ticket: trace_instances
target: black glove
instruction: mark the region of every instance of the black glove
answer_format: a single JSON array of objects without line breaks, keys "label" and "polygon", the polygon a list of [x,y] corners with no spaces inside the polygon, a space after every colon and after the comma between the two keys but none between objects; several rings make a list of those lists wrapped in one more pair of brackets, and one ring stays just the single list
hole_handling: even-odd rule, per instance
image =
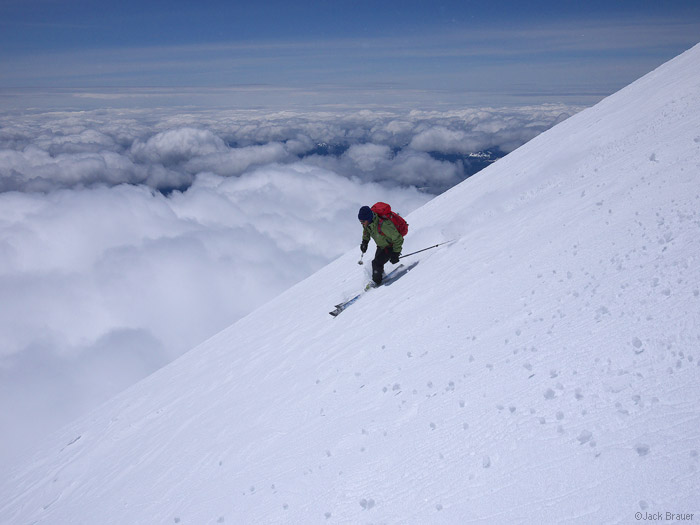
[{"label": "black glove", "polygon": [[360,246],[360,249],[362,253],[366,253],[366,252],[368,248],[368,242],[370,241],[365,241],[363,240]]},{"label": "black glove", "polygon": [[401,253],[393,252],[392,252],[390,257],[390,261],[392,264],[396,264],[399,262],[400,254]]}]

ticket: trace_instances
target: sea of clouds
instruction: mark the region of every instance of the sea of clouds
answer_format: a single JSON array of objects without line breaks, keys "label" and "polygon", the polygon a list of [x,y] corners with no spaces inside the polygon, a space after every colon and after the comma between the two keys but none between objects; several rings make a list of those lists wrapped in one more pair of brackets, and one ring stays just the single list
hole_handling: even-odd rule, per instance
[{"label": "sea of clouds", "polygon": [[81,414],[164,365],[358,244],[361,233],[356,219],[358,207],[382,200],[405,215],[468,176],[468,154],[491,148],[509,152],[582,108],[560,105],[515,107],[437,111],[233,111],[154,109],[70,111],[6,111],[0,120],[0,423],[3,442],[0,466],[38,441],[44,434]]}]

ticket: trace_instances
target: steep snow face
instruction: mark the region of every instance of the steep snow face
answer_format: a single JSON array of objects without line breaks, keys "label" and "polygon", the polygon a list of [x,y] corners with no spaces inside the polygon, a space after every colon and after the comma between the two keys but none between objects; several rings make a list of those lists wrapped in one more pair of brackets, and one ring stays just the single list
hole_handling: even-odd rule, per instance
[{"label": "steep snow face", "polygon": [[447,240],[456,242],[403,260],[417,265],[394,284],[370,291],[335,319],[328,315],[334,304],[353,295],[367,281],[366,267],[356,265],[359,251],[348,254],[52,438],[42,452],[2,478],[0,514],[7,523],[379,523],[637,522],[658,512],[700,517],[700,48],[699,45],[592,108],[581,112],[410,215],[405,252]]}]

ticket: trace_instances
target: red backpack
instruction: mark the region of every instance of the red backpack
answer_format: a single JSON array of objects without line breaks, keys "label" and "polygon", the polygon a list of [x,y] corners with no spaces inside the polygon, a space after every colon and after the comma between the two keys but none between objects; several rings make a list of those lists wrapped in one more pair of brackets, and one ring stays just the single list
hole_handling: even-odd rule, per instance
[{"label": "red backpack", "polygon": [[380,234],[384,235],[381,231],[381,225],[383,220],[390,219],[402,237],[405,237],[408,231],[408,223],[398,214],[392,211],[389,204],[381,202],[376,202],[370,209],[379,216],[378,231]]}]

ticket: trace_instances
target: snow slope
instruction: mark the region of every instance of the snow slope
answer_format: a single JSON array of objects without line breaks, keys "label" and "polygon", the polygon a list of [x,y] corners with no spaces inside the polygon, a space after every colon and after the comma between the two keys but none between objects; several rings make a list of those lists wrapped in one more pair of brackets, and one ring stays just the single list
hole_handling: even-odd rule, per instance
[{"label": "snow slope", "polygon": [[356,249],[53,437],[41,452],[4,475],[0,487],[0,519],[5,523],[145,523],[634,523],[657,512],[700,515],[700,46],[695,47],[597,105],[572,117],[410,215],[406,252],[453,238],[456,242],[404,260],[419,264],[394,284],[371,291],[335,319],[327,312],[362,287],[367,277]]}]

